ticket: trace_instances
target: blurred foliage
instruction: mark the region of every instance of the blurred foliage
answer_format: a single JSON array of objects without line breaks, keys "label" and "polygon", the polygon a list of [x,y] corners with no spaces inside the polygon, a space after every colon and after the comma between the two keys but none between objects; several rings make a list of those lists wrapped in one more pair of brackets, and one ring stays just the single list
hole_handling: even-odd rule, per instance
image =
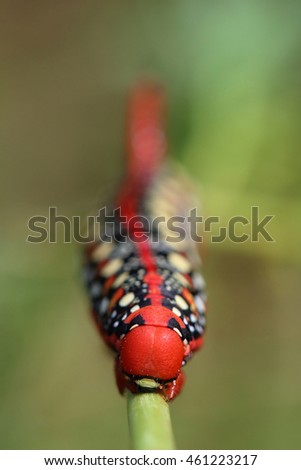
[{"label": "blurred foliage", "polygon": [[151,75],[166,84],[170,103],[169,123],[170,154],[184,164],[200,185],[205,214],[220,215],[223,221],[234,215],[249,215],[251,205],[258,205],[262,215],[275,214],[269,228],[276,243],[236,244],[229,242],[208,247],[204,264],[210,295],[209,323],[206,346],[186,368],[188,379],[183,393],[172,405],[172,415],[179,448],[298,448],[301,408],[299,284],[301,279],[300,256],[301,165],[300,160],[300,93],[301,3],[291,0],[223,0],[109,1],[2,1],[0,6],[1,154],[0,190],[1,218],[1,383],[0,419],[2,448],[127,448],[129,444],[124,400],[119,397],[114,383],[111,358],[89,320],[87,303],[80,281],[79,246],[59,244],[30,245],[26,243],[28,218],[36,214],[47,215],[49,206],[57,206],[59,212],[67,215],[84,214],[98,201],[114,194],[122,175],[124,110],[127,90],[140,76]]}]

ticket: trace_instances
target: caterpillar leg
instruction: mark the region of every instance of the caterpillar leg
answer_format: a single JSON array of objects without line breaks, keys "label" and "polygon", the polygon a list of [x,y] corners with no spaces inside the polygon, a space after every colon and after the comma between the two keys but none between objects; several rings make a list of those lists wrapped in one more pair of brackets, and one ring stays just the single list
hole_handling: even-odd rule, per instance
[{"label": "caterpillar leg", "polygon": [[164,387],[163,390],[163,395],[166,401],[170,401],[174,399],[178,395],[179,395],[182,389],[185,382],[185,375],[183,371],[181,371],[176,379],[171,382]]},{"label": "caterpillar leg", "polygon": [[137,393],[141,391],[137,384],[125,375],[121,367],[119,357],[116,357],[115,362],[115,377],[117,386],[119,391],[122,396],[127,388],[131,393]]},{"label": "caterpillar leg", "polygon": [[121,395],[123,395],[125,390],[126,389],[128,384],[122,371],[118,357],[116,357],[115,360],[115,377],[117,386],[119,391]]}]

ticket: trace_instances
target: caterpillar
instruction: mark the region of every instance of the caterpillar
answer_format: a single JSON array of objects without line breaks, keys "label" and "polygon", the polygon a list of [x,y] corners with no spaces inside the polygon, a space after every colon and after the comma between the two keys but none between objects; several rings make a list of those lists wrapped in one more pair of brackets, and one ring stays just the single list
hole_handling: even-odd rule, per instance
[{"label": "caterpillar", "polygon": [[182,175],[173,170],[167,160],[167,147],[164,129],[165,103],[165,93],[156,85],[142,84],[135,88],[130,96],[128,109],[126,151],[127,156],[125,177],[113,206],[117,209],[114,213],[114,223],[96,240],[91,241],[85,249],[85,259],[84,264],[86,285],[90,299],[93,317],[104,340],[115,353],[115,371],[117,386],[122,395],[127,388],[133,393],[154,392],[162,394],[166,401],[174,399],[181,391],[185,378],[182,368],[203,343],[203,336],[206,324],[205,309],[206,300],[205,283],[200,271],[200,259],[196,245],[188,236],[174,236],[175,217],[187,218],[188,212],[193,206],[191,188]]}]

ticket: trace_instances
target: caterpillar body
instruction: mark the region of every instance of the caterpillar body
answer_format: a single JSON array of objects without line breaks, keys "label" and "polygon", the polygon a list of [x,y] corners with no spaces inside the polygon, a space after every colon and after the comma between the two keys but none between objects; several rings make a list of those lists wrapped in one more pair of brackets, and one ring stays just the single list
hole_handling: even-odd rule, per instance
[{"label": "caterpillar body", "polygon": [[127,169],[125,179],[115,202],[115,223],[110,225],[110,231],[89,244],[85,252],[85,276],[94,319],[103,338],[116,353],[115,366],[116,381],[121,394],[128,388],[132,393],[151,392],[161,393],[166,400],[173,400],[180,392],[185,379],[182,368],[197,349],[202,346],[205,327],[205,306],[206,300],[204,279],[200,273],[200,260],[196,245],[188,236],[175,236],[173,229],[177,217],[187,220],[188,212],[193,206],[190,187],[181,175],[171,171],[166,161],[167,146],[163,127],[165,103],[163,92],[154,85],[143,85],[136,88],[130,98],[128,118],[127,145]]}]

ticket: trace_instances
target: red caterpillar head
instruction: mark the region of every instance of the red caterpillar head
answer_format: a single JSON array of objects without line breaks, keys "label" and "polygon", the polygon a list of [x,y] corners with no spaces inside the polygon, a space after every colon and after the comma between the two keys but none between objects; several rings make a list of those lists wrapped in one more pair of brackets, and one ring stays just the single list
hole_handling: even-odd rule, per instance
[{"label": "red caterpillar head", "polygon": [[181,369],[184,351],[183,344],[178,334],[168,327],[146,326],[140,326],[132,330],[126,335],[121,344],[119,363],[117,369],[117,379],[119,386],[123,391],[125,387],[129,388],[132,392],[136,392],[140,389],[147,391],[155,390],[161,392],[167,400],[174,398],[179,391],[175,391],[183,382],[183,377]]},{"label": "red caterpillar head", "polygon": [[122,342],[120,356],[120,361],[122,368],[126,374],[143,377],[149,377],[163,381],[174,379],[178,375],[181,368],[183,357],[183,344],[180,338],[175,332],[170,329],[165,327],[145,326],[141,326],[134,329],[127,334]]}]

